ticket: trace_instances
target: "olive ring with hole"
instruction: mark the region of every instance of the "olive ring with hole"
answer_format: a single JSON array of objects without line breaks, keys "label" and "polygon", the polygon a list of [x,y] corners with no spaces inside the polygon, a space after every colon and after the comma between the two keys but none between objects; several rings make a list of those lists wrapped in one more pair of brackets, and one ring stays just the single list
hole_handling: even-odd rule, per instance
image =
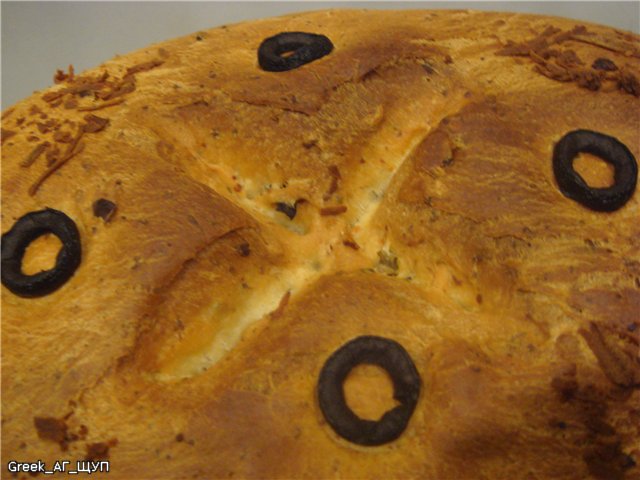
[{"label": "olive ring with hole", "polygon": [[[74,221],[62,212],[48,208],[40,211],[31,212],[18,219],[11,229],[2,235],[1,258],[1,276],[2,284],[15,294],[22,297],[40,297],[51,293],[61,287],[75,272],[81,261],[81,246],[79,233]],[[22,271],[22,262],[26,249],[33,240],[47,233],[55,234],[63,244],[58,254],[53,268],[31,275],[25,275]]]},{"label": "olive ring with hole", "polygon": [[[348,342],[332,354],[327,360],[320,373],[317,391],[320,408],[326,420],[336,433],[347,440],[360,445],[373,446],[388,443],[397,439],[406,428],[417,403],[421,386],[420,376],[409,354],[399,343],[386,338],[374,336],[360,336]],[[393,397],[401,404],[386,412],[378,421],[360,419],[347,405],[344,393],[343,383],[352,369],[359,364],[370,364],[378,366],[386,370],[392,379],[394,391]]]},{"label": "olive ring with hole", "polygon": [[[260,67],[266,71],[275,72],[279,72],[291,70],[316,60],[329,54],[333,49],[333,44],[327,37],[323,35],[301,32],[283,32],[266,39],[262,42],[258,50],[258,59]],[[285,57],[284,53],[291,53]]]},{"label": "olive ring with hole", "polygon": [[[575,130],[566,134],[555,146],[553,154],[553,169],[556,180],[561,192],[566,196],[595,211],[611,212],[621,208],[632,196],[636,188],[638,170],[636,160],[633,155],[625,145],[615,138],[601,133],[588,130]],[[573,161],[578,154],[583,152],[598,156],[615,168],[614,185],[604,188],[591,188],[573,168]]]}]

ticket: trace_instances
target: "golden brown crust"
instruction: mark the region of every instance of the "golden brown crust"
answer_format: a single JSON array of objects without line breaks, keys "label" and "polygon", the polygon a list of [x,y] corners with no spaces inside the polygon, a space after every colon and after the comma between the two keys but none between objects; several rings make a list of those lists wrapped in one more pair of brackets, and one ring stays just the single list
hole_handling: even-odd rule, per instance
[{"label": "golden brown crust", "polygon": [[[560,194],[550,164],[555,143],[570,130],[589,128],[615,137],[640,159],[639,40],[636,35],[559,18],[466,11],[384,12],[329,10],[225,27],[162,43],[115,59],[85,74],[57,72],[55,86],[21,102],[3,114],[2,232],[26,213],[48,207],[66,212],[79,226],[83,256],[80,268],[60,290],[40,298],[21,298],[2,287],[2,460],[109,459],[111,478],[631,478],[639,474],[640,298],[640,202],[637,191],[622,209],[607,214],[589,210]],[[339,437],[325,421],[315,396],[318,376],[325,361],[341,345],[362,334],[396,339],[409,352],[422,379],[422,391],[409,425],[397,441],[377,447],[359,447]],[[260,71],[255,54],[262,40],[284,30],[326,34],[336,47],[330,55],[288,73]],[[356,375],[348,379],[350,394],[382,405],[387,399]],[[51,238],[29,250],[29,269],[52,256]],[[611,172],[593,166],[589,178],[606,184]],[[113,203],[105,213],[94,208],[100,199]]]}]

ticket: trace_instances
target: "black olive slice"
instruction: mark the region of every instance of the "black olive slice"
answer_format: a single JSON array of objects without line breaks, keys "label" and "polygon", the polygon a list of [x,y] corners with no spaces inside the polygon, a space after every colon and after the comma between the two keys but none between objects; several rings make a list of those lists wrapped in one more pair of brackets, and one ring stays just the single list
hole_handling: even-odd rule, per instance
[{"label": "black olive slice", "polygon": [[[588,130],[576,130],[568,133],[555,145],[553,156],[553,168],[555,177],[561,192],[566,196],[595,211],[611,212],[621,208],[632,196],[636,188],[638,170],[636,160],[631,152],[625,145],[615,138],[601,133]],[[615,169],[613,185],[605,188],[591,188],[573,168],[573,159],[582,152],[593,154],[613,165]]]},{"label": "black olive slice", "polygon": [[[350,341],[341,347],[330,356],[321,370],[318,383],[318,399],[321,410],[329,425],[342,437],[358,445],[373,446],[388,443],[397,439],[405,429],[414,410],[419,396],[421,385],[420,377],[410,356],[400,344],[392,340],[374,336],[361,336]],[[394,390],[394,398],[401,404],[386,412],[378,421],[360,419],[348,406],[344,394],[343,383],[352,369],[362,363],[376,365],[386,370],[392,379]]]},{"label": "black olive slice", "polygon": [[[1,262],[2,269],[1,276],[2,284],[15,294],[22,297],[39,297],[52,293],[63,285],[74,273],[81,261],[81,246],[79,233],[74,221],[62,212],[48,208],[40,211],[31,212],[18,219],[11,229],[2,235]],[[60,239],[62,246],[57,256],[55,266],[51,269],[32,275],[25,275],[22,271],[22,259],[29,244],[37,238],[48,233],[54,234]]]},{"label": "black olive slice", "polygon": [[301,32],[283,32],[266,39],[262,42],[258,50],[258,60],[260,67],[264,70],[274,72],[280,72],[294,69],[318,59],[330,53],[333,49],[333,44],[327,37],[323,35]]}]

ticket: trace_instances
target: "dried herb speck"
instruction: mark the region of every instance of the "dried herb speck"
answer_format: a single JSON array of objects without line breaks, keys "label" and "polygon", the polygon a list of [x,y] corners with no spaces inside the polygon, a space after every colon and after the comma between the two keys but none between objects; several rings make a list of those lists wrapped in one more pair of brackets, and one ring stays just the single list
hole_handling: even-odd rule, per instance
[{"label": "dried herb speck", "polygon": [[238,252],[240,256],[245,257],[249,256],[251,252],[249,244],[245,242],[241,244],[236,247]]},{"label": "dried herb speck", "polygon": [[52,441],[57,443],[61,443],[65,441],[67,437],[67,430],[68,428],[64,420],[51,417],[34,417],[34,425],[40,439]]},{"label": "dried herb speck", "polygon": [[593,62],[592,67],[593,69],[605,71],[615,71],[619,69],[613,61],[606,58],[598,58]]},{"label": "dried herb speck", "polygon": [[275,205],[276,210],[280,212],[285,214],[288,218],[292,220],[296,215],[297,211],[296,206],[297,202],[292,205],[289,204],[284,202],[277,202]]},{"label": "dried herb speck", "polygon": [[36,146],[29,154],[21,163],[20,166],[24,168],[27,168],[33,164],[37,159],[46,149],[50,145],[47,141]]},{"label": "dried herb speck", "polygon": [[107,224],[111,219],[115,213],[117,208],[116,204],[108,199],[101,198],[93,203],[93,210],[94,216],[102,218]]}]

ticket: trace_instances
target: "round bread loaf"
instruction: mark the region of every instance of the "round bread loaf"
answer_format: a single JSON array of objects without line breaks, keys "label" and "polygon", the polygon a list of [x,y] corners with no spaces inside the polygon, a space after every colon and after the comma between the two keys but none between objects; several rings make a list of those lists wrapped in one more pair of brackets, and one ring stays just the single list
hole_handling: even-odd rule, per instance
[{"label": "round bread loaf", "polygon": [[640,140],[640,44],[638,35],[560,18],[470,11],[363,11],[329,10],[215,28],[122,56],[81,74],[58,71],[54,86],[15,105],[2,114],[2,310],[2,476],[26,478],[28,474],[8,472],[8,462],[44,462],[50,471],[59,459],[100,471],[109,463],[109,479],[313,478],[528,479],[638,479],[640,456],[640,197],[636,188]]}]

